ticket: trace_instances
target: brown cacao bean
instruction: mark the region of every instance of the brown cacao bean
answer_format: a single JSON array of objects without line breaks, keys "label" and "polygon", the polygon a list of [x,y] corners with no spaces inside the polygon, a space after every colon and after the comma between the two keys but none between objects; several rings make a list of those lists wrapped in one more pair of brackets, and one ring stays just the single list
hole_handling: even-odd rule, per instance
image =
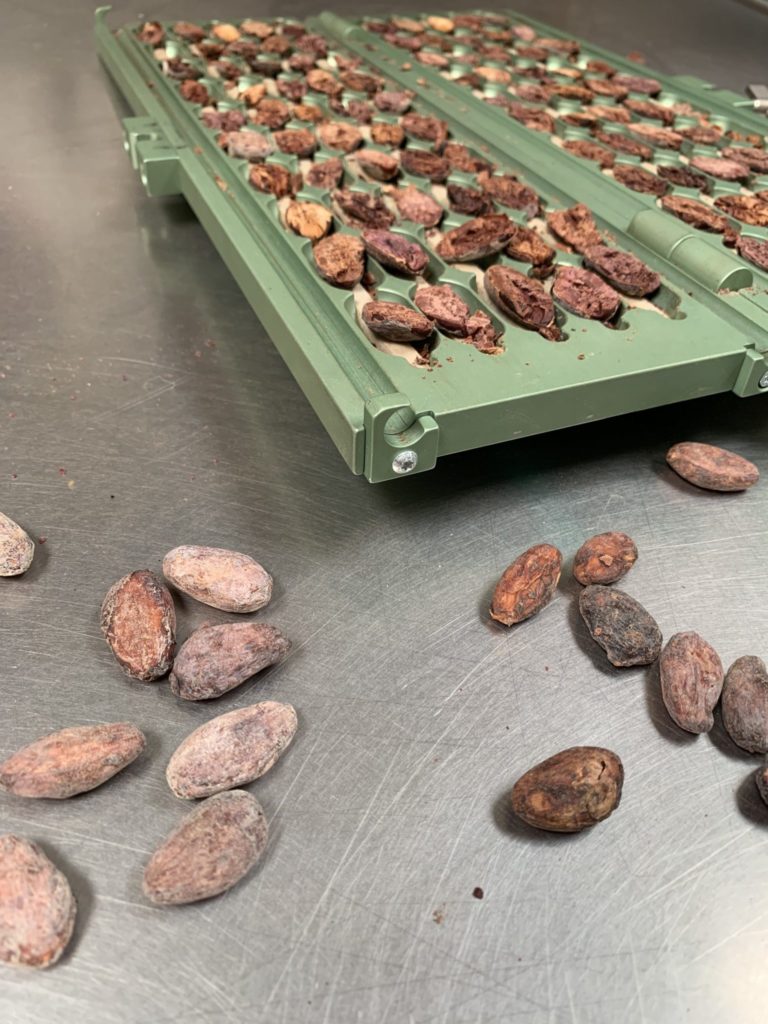
[{"label": "brown cacao bean", "polygon": [[415,305],[427,316],[436,322],[440,330],[448,334],[457,335],[464,333],[469,315],[469,307],[449,285],[437,285],[435,286],[422,286],[416,292],[414,298]]},{"label": "brown cacao bean", "polygon": [[403,170],[410,174],[425,177],[434,182],[440,183],[445,182],[450,172],[450,166],[445,158],[436,153],[425,150],[407,148],[402,152],[401,163]]},{"label": "brown cacao bean", "polygon": [[623,74],[616,74],[612,80],[616,83],[626,88],[631,92],[646,94],[652,96],[658,95],[662,89],[662,84],[656,79],[644,76],[639,76]]},{"label": "brown cacao bean", "polygon": [[49,859],[36,844],[22,837],[10,834],[0,835],[0,962],[15,965],[43,968],[51,966],[60,958],[71,938],[76,916],[76,902],[66,877]]},{"label": "brown cacao bean", "polygon": [[428,227],[433,227],[440,223],[445,211],[443,207],[432,197],[422,192],[414,186],[410,185],[392,190],[391,196],[397,207],[400,215],[404,220],[410,220]]},{"label": "brown cacao bean", "polygon": [[143,42],[155,47],[160,46],[166,36],[162,25],[158,22],[149,21],[142,24],[137,33],[139,39]]},{"label": "brown cacao bean", "polygon": [[287,226],[297,234],[314,242],[318,241],[326,235],[332,226],[333,220],[332,214],[322,204],[309,201],[293,201],[285,211],[285,221]]},{"label": "brown cacao bean", "polygon": [[96,788],[133,762],[145,748],[145,737],[139,729],[130,723],[124,722],[66,728],[41,738],[20,749],[0,764],[0,789],[15,796],[30,798],[64,799]]},{"label": "brown cacao bean", "polygon": [[190,545],[173,548],[164,558],[162,564],[164,576],[179,590],[204,604],[227,612],[250,613],[266,606],[271,599],[273,582],[271,575],[249,555],[220,548]]},{"label": "brown cacao bean", "polygon": [[359,166],[365,174],[378,181],[390,181],[398,176],[400,163],[397,155],[368,148],[359,150],[356,154],[356,159]]},{"label": "brown cacao bean", "polygon": [[744,491],[759,481],[759,471],[755,465],[746,459],[734,453],[712,445],[693,442],[682,442],[671,447],[667,453],[666,460],[670,467],[680,476],[688,482],[702,489],[724,492]]},{"label": "brown cacao bean", "polygon": [[533,189],[523,184],[511,175],[499,174],[492,174],[486,171],[481,171],[477,176],[478,183],[494,201],[514,209],[522,210],[529,219],[538,215],[541,210],[541,200]]},{"label": "brown cacao bean", "polygon": [[238,686],[259,672],[281,660],[290,649],[290,643],[274,626],[250,622],[205,625],[194,631],[181,647],[176,658],[170,678],[171,691],[185,700],[202,700],[216,697]]},{"label": "brown cacao bean", "polygon": [[200,26],[196,24],[182,21],[178,21],[173,26],[173,31],[175,35],[190,42],[199,42],[205,39],[206,31]]},{"label": "brown cacao bean", "polygon": [[578,550],[574,558],[573,573],[577,581],[585,586],[592,584],[609,584],[615,582],[629,572],[638,557],[637,547],[629,536],[620,532],[607,532],[590,537]]},{"label": "brown cacao bean", "polygon": [[275,163],[265,163],[252,166],[249,172],[249,180],[252,186],[262,192],[271,194],[278,198],[293,196],[300,185],[301,179],[298,174],[294,174],[285,166]]},{"label": "brown cacao bean", "polygon": [[748,180],[751,172],[747,165],[736,160],[720,157],[710,157],[693,155],[690,160],[691,166],[705,173],[722,180],[744,182]]},{"label": "brown cacao bean", "polygon": [[429,259],[427,252],[418,244],[397,233],[384,229],[365,229],[361,235],[367,252],[387,268],[409,276],[420,275],[428,265]]},{"label": "brown cacao bean", "polygon": [[718,196],[715,200],[715,206],[725,214],[744,223],[756,226],[768,227],[768,202],[753,195],[735,194]]},{"label": "brown cacao bean", "polygon": [[568,139],[563,144],[563,149],[581,158],[596,162],[602,170],[614,166],[616,156],[613,150],[586,139]]},{"label": "brown cacao bean", "polygon": [[220,146],[227,151],[228,155],[255,163],[261,162],[273,153],[274,149],[272,142],[267,136],[257,131],[232,131],[223,133],[217,140]]},{"label": "brown cacao bean", "polygon": [[603,245],[599,245],[583,250],[584,264],[605,279],[611,286],[628,295],[635,297],[641,297],[652,293],[660,287],[661,277],[632,254]]},{"label": "brown cacao bean", "polygon": [[490,614],[493,619],[509,627],[537,614],[552,600],[559,580],[562,566],[562,556],[558,549],[548,544],[539,544],[528,549],[514,560],[504,572],[495,589],[491,603]]},{"label": "brown cacao bean", "polygon": [[0,577],[9,577],[23,574],[30,566],[34,556],[35,545],[27,533],[14,521],[0,512]]},{"label": "brown cacao bean", "polygon": [[344,170],[343,164],[339,158],[332,158],[315,164],[306,171],[306,184],[330,191],[338,186],[343,178]]},{"label": "brown cacao bean", "polygon": [[221,715],[202,725],[188,736],[175,751],[168,764],[166,775],[169,786],[177,796],[190,799],[210,796],[218,792],[247,784],[263,776],[274,765],[293,739],[297,725],[296,713],[292,705],[268,701]]},{"label": "brown cacao bean", "polygon": [[656,622],[636,600],[624,592],[603,585],[588,585],[579,596],[579,609],[592,637],[605,651],[609,661],[615,666],[622,667],[651,664],[659,657],[662,645],[662,635]]},{"label": "brown cacao bean", "polygon": [[371,125],[371,140],[378,145],[399,148],[403,143],[406,135],[400,125],[383,122],[377,122]]},{"label": "brown cacao bean", "polygon": [[317,141],[311,129],[301,128],[303,129],[287,129],[273,132],[273,137],[276,144],[282,152],[302,158],[310,158],[317,148]]},{"label": "brown cacao bean", "polygon": [[758,790],[764,802],[768,805],[768,763],[762,767],[757,769],[755,777]]},{"label": "brown cacao bean", "polygon": [[167,588],[156,574],[148,570],[138,570],[127,575],[114,584],[104,599],[101,610],[101,628],[113,654],[127,675],[145,682],[157,680],[166,674],[172,666],[175,649],[176,616],[172,598]]},{"label": "brown cacao bean", "polygon": [[681,187],[695,188],[705,193],[709,193],[709,183],[707,178],[703,175],[691,170],[687,167],[672,165],[667,166],[661,165],[657,165],[657,174],[663,179]]},{"label": "brown cacao bean", "polygon": [[574,747],[565,750],[543,761],[524,774],[516,783],[511,793],[512,810],[529,825],[543,830],[559,832],[578,832],[607,818],[619,806],[625,773],[620,758],[608,749],[596,747]]},{"label": "brown cacao bean", "polygon": [[507,245],[515,233],[513,223],[506,214],[490,214],[472,219],[446,232],[437,246],[437,252],[447,262],[471,261],[481,259],[500,251]]},{"label": "brown cacao bean", "polygon": [[734,742],[745,750],[755,753],[768,753],[768,670],[760,658],[752,656],[742,656],[735,661],[726,674],[722,692],[722,706],[723,724]]},{"label": "brown cacao bean", "polygon": [[656,175],[640,167],[628,164],[616,164],[613,169],[614,178],[632,190],[637,192],[659,196],[665,194],[668,188],[668,184]]},{"label": "brown cacao bean", "polygon": [[560,341],[561,333],[555,319],[555,308],[551,297],[539,282],[531,279],[511,268],[501,265],[491,266],[484,274],[485,288],[495,305],[514,320],[523,326],[536,330],[549,340]]},{"label": "brown cacao bean", "polygon": [[391,302],[373,301],[365,304],[362,309],[362,318],[367,327],[377,336],[389,341],[403,343],[427,340],[432,333],[434,328],[432,321],[421,313],[399,303]]},{"label": "brown cacao bean", "polygon": [[380,111],[389,113],[400,114],[405,113],[409,108],[413,98],[413,93],[406,91],[393,91],[383,90],[375,95],[373,99],[374,104]]},{"label": "brown cacao bean", "polygon": [[388,210],[381,197],[365,192],[353,189],[340,189],[333,192],[333,199],[338,206],[350,226],[363,229],[367,227],[388,228],[394,221],[394,215]]},{"label": "brown cacao bean", "polygon": [[722,233],[727,244],[734,244],[737,234],[730,225],[726,217],[716,212],[710,207],[698,201],[685,196],[673,194],[660,197],[660,201],[662,208],[672,213],[680,219],[696,228],[715,233]]},{"label": "brown cacao bean", "polygon": [[625,107],[640,117],[662,121],[665,125],[670,126],[674,123],[675,117],[674,111],[668,106],[649,100],[643,100],[628,98],[623,102]]},{"label": "brown cacao bean", "polygon": [[560,239],[577,252],[582,253],[588,248],[602,244],[602,239],[591,212],[584,204],[579,203],[565,210],[553,211],[546,216],[547,223],[552,232]]},{"label": "brown cacao bean", "polygon": [[143,883],[144,894],[154,903],[160,905],[186,904],[215,896],[231,888],[249,872],[261,856],[266,846],[268,835],[267,823],[261,806],[251,794],[241,790],[229,790],[208,798],[187,815],[152,856],[145,869]]},{"label": "brown cacao bean", "polygon": [[761,269],[768,271],[768,241],[746,236],[739,236],[736,244],[736,248],[740,255]]},{"label": "brown cacao bean", "polygon": [[670,716],[680,728],[695,734],[709,732],[714,724],[713,712],[722,692],[724,675],[721,661],[713,647],[694,631],[676,633],[669,639],[660,656],[660,673],[662,697]]},{"label": "brown cacao bean", "polygon": [[552,295],[563,307],[577,316],[604,321],[613,318],[621,305],[621,296],[598,276],[590,271],[575,267],[563,267],[557,273],[552,290]]},{"label": "brown cacao bean", "polygon": [[332,121],[320,125],[316,131],[325,148],[339,150],[347,154],[362,145],[363,139],[360,129],[353,125],[341,122]]},{"label": "brown cacao bean", "polygon": [[356,236],[337,233],[321,240],[313,248],[313,255],[319,274],[330,283],[339,287],[352,288],[361,281],[365,268],[365,251],[362,241]]},{"label": "brown cacao bean", "polygon": [[765,150],[752,147],[729,147],[722,148],[721,153],[722,157],[733,159],[747,166],[752,171],[763,175],[768,174],[768,154]]}]

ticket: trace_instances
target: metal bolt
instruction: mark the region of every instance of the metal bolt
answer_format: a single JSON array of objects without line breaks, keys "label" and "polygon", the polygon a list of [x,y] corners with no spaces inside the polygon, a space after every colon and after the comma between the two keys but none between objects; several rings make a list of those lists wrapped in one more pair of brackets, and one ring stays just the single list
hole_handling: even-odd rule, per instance
[{"label": "metal bolt", "polygon": [[392,463],[392,468],[395,473],[400,474],[406,474],[411,472],[416,467],[418,460],[418,456],[416,452],[412,450],[406,450],[399,453],[394,459]]},{"label": "metal bolt", "polygon": [[768,389],[768,371],[766,371],[761,377],[758,382],[759,388],[764,389]]}]

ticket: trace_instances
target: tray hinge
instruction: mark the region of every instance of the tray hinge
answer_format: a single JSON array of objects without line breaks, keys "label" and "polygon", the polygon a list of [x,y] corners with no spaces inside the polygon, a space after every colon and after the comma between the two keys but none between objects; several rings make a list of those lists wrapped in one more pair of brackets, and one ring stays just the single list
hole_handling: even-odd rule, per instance
[{"label": "tray hinge", "polygon": [[365,448],[364,474],[370,483],[374,483],[428,470],[434,467],[437,459],[439,432],[438,424],[431,413],[415,414],[406,395],[399,393],[391,393],[368,399],[364,408]]},{"label": "tray hinge", "polygon": [[177,149],[169,144],[158,124],[151,117],[131,117],[123,120],[124,138],[124,146],[130,157],[132,165],[139,173],[146,192],[151,197],[181,194],[179,175],[179,159]]},{"label": "tray hinge", "polygon": [[734,291],[749,287],[754,283],[751,271],[725,252],[719,252],[711,245],[699,237],[692,228],[657,210],[643,210],[634,215],[627,229],[628,234],[671,263],[705,287],[715,293],[725,290]]}]

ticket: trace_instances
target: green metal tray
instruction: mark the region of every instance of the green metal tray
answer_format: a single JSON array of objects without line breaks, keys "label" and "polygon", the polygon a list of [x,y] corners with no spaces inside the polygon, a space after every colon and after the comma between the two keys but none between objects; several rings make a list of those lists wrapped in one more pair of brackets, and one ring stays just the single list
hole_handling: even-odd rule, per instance
[{"label": "green metal tray", "polygon": [[[200,105],[186,101],[156,51],[183,59],[198,75],[217,111],[247,109],[235,94],[250,85],[291,80],[284,67],[273,74],[256,73],[244,62],[237,80],[212,77],[210,63],[166,24],[162,48],[139,41],[136,24],[113,31],[106,24],[107,7],[96,13],[96,41],[99,54],[135,114],[124,122],[125,146],[149,196],[183,194],[241,287],[351,470],[374,482],[431,469],[439,456],[667,403],[727,391],[746,396],[768,391],[768,277],[708,236],[688,226],[518,123],[432,68],[412,62],[378,35],[328,13],[306,22],[306,29],[328,41],[327,68],[338,75],[338,58],[360,57],[362,70],[385,78],[388,88],[413,90],[412,111],[446,120],[450,138],[535,189],[548,211],[584,202],[592,209],[600,229],[620,248],[634,253],[662,276],[662,287],[647,301],[626,300],[615,328],[558,310],[565,341],[554,343],[516,324],[492,305],[478,282],[477,268],[443,263],[423,227],[399,221],[393,229],[421,243],[430,255],[427,282],[452,284],[472,309],[486,311],[502,334],[503,351],[492,356],[439,332],[426,360],[410,346],[380,345],[362,328],[357,310],[365,294],[332,287],[315,273],[310,242],[283,227],[281,202],[249,185],[247,162],[229,157],[217,143],[217,133],[202,122]],[[381,298],[411,303],[416,284],[370,259],[365,287]],[[378,186],[360,176],[355,160],[343,156],[345,186],[377,194]],[[303,184],[296,195],[333,208],[335,229],[347,231],[326,191]],[[732,99],[687,79],[678,94],[713,96],[718,112]],[[401,173],[398,184],[413,183],[445,202],[444,189]],[[738,110],[732,122],[754,133],[759,118]],[[297,159],[279,152],[267,159],[298,173]],[[310,92],[305,101],[329,111],[327,94]],[[453,227],[468,219],[448,209],[442,226]],[[558,251],[558,265],[579,265],[577,254]],[[338,97],[345,105],[368,98],[347,89]],[[490,259],[523,271],[530,269],[504,255]],[[343,155],[320,148],[315,160]],[[354,124],[354,118],[335,112],[333,119]],[[291,19],[276,19],[281,28],[297,24]],[[522,212],[503,210],[522,223]],[[218,22],[202,24],[209,35]],[[239,54],[222,58],[238,64]],[[448,179],[467,183],[461,173]]]}]

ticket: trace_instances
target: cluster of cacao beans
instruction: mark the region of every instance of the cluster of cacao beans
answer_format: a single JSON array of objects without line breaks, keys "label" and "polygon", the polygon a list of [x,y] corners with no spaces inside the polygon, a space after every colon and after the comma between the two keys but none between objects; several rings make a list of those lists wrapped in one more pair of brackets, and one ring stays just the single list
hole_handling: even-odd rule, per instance
[{"label": "cluster of cacao beans", "polygon": [[[589,538],[578,550],[573,561],[573,577],[584,587],[579,596],[579,611],[591,637],[603,649],[611,665],[621,668],[659,663],[662,700],[673,722],[694,735],[712,730],[714,709],[721,700],[723,725],[734,742],[748,752],[768,755],[768,670],[759,656],[740,656],[725,673],[716,649],[695,631],[677,632],[665,644],[657,622],[635,598],[612,586],[630,571],[639,555],[634,541],[622,532],[607,532]],[[619,755],[600,747],[573,747],[554,755],[526,772],[513,787],[510,797],[511,809],[530,826],[557,832],[577,832],[608,817],[620,802],[625,772]],[[511,627],[538,614],[554,597],[562,570],[562,554],[551,544],[537,544],[518,556],[503,574],[494,591],[489,611],[493,620]],[[733,453],[708,445],[686,442],[673,446],[667,454],[668,465],[682,478],[701,489],[724,492],[744,491],[758,481],[759,472],[751,462]],[[754,773],[758,790],[768,805],[768,761]]]},{"label": "cluster of cacao beans", "polygon": [[[167,783],[176,796],[202,802],[183,818],[151,857],[144,871],[143,892],[155,904],[164,906],[188,903],[218,895],[235,885],[258,861],[266,846],[269,828],[257,798],[240,788],[265,775],[292,741],[297,728],[297,716],[291,704],[265,701],[214,717],[193,731],[174,752],[166,768]],[[168,676],[173,693],[185,700],[208,700],[220,696],[284,657],[291,645],[276,627],[247,620],[200,626],[176,651],[176,618],[173,594],[160,576],[144,568],[126,575],[110,588],[101,606],[101,628],[116,659],[129,678],[150,684]],[[67,879],[38,846],[22,836],[0,835],[0,962],[45,968],[57,962],[72,937],[77,904]],[[0,791],[23,799],[66,799],[101,786],[144,753],[145,735],[130,721],[65,728],[31,742],[0,763]],[[251,613],[266,607],[272,595],[272,576],[250,556],[220,548],[185,546],[170,551],[163,561],[163,575],[175,589],[211,607],[231,613]],[[14,521],[0,515],[0,575],[19,575],[29,568],[35,551],[31,538]]]}]

